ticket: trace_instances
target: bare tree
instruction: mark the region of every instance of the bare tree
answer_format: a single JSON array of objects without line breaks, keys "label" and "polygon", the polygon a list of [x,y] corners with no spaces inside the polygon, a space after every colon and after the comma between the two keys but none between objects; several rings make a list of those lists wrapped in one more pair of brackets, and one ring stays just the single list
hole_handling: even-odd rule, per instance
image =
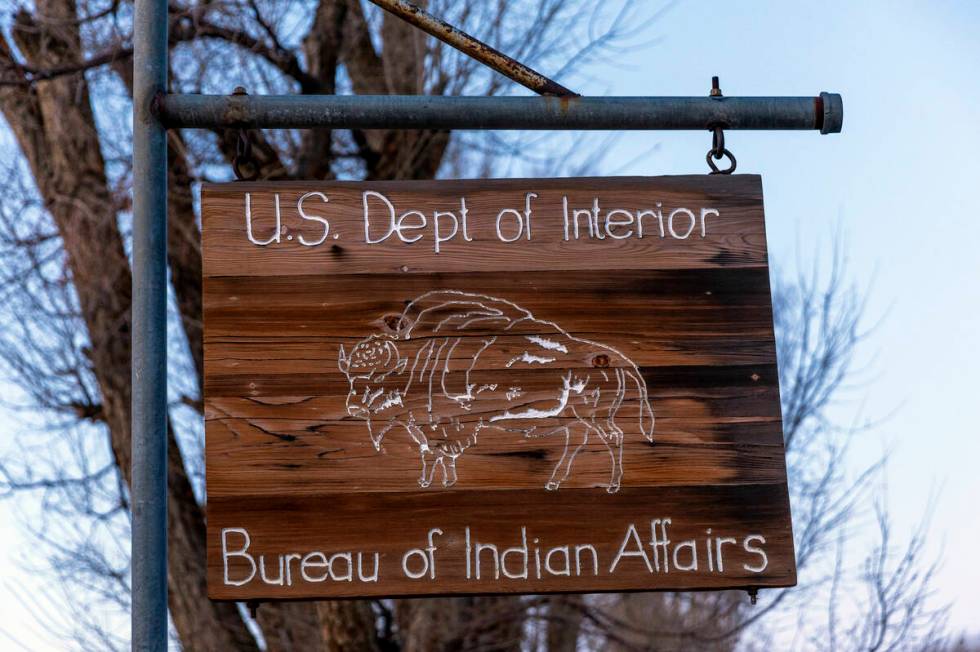
[{"label": "bare tree", "polygon": [[[20,156],[5,156],[3,231],[6,320],[1,351],[7,373],[43,421],[44,440],[32,432],[24,441],[31,453],[3,463],[3,492],[38,490],[45,519],[36,535],[53,549],[52,560],[64,580],[124,607],[128,590],[128,491],[131,453],[129,387],[131,275],[127,256],[131,135],[122,116],[130,114],[132,4],[118,1],[40,0],[6,19],[0,45],[0,106]],[[205,589],[204,513],[201,504],[199,421],[202,354],[199,227],[191,188],[198,180],[227,177],[238,133],[171,133],[170,138],[169,262],[174,310],[175,355],[169,475],[170,611],[177,638],[188,649],[380,649],[401,641],[422,650],[493,643],[502,649],[519,647],[523,622],[519,599],[489,598],[447,602],[415,601],[385,607],[367,602],[265,605],[253,623],[238,606],[207,601]],[[237,2],[170,3],[172,86],[179,90],[225,92],[229,71],[253,92],[487,94],[506,92],[502,79],[397,20],[353,0],[274,3],[253,0]],[[494,143],[474,154],[443,131],[252,132],[251,173],[263,178],[432,178],[448,160],[463,166],[494,157]],[[502,49],[546,67],[585,61],[627,34],[632,5],[592,12],[594,34],[572,29],[581,17],[582,5],[550,0],[542,3],[432,2],[432,9]],[[102,647],[119,643],[103,627],[81,620],[85,646]],[[435,614],[451,617],[434,628]]]},{"label": "bare tree", "polygon": [[[878,532],[877,542],[861,564],[860,576],[865,590],[854,610],[859,616],[842,628],[841,619],[829,617],[827,627],[828,636],[821,638],[828,649],[857,648],[871,651],[907,649],[914,647],[922,649],[940,649],[946,646],[947,607],[932,605],[932,582],[938,563],[924,564],[923,559],[929,524],[928,518],[923,520],[904,545],[895,545],[891,521],[882,502],[877,502],[875,510]],[[839,578],[844,561],[843,549],[839,548],[835,576]],[[830,597],[831,605],[842,599],[838,582]]]},{"label": "bare tree", "polygon": [[[51,568],[68,595],[83,594],[107,613],[125,614],[129,606],[130,358],[131,298],[129,265],[131,112],[132,4],[121,0],[38,0],[3,18],[0,34],[0,108],[6,121],[0,211],[0,320],[0,354],[6,377],[20,392],[7,406],[25,415],[18,453],[0,463],[0,495],[34,496],[32,532],[48,555]],[[265,604],[253,620],[242,606],[206,599],[201,414],[202,347],[200,230],[194,188],[201,181],[229,179],[240,133],[218,130],[170,132],[168,242],[171,300],[169,576],[173,637],[187,650],[423,650],[730,649],[765,637],[761,619],[808,589],[774,593],[752,610],[740,594],[512,597]],[[253,93],[423,94],[505,94],[515,87],[466,57],[359,0],[174,2],[170,6],[171,85],[175,91],[227,93],[240,84]],[[826,288],[804,279],[777,287],[776,313],[788,456],[801,568],[819,567],[865,492],[874,469],[850,479],[843,469],[849,435],[826,421],[824,410],[849,376],[861,313],[861,301],[837,273]],[[239,162],[246,172],[267,179],[406,179],[554,171],[579,172],[594,165],[605,145],[552,137],[456,134],[444,131],[320,130],[247,131],[252,158]],[[616,2],[430,0],[429,10],[513,56],[564,81],[580,79],[612,53],[643,38],[660,13],[631,0]],[[870,616],[851,636],[881,649],[923,634],[920,626],[930,577],[919,576],[921,545],[911,546],[895,567],[886,541],[867,572]],[[77,607],[62,625],[77,648],[125,648],[125,636],[92,609]]]}]

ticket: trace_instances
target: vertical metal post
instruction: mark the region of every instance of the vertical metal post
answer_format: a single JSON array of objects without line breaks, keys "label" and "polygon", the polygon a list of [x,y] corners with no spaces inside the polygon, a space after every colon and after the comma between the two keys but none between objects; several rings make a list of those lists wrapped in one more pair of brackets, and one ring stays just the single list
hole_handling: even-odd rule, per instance
[{"label": "vertical metal post", "polygon": [[157,652],[166,650],[168,639],[167,580],[167,433],[166,320],[167,272],[166,262],[167,180],[166,130],[156,114],[156,105],[167,87],[167,0],[137,0],[135,4],[134,37],[133,189],[133,292],[132,391],[132,650]]}]

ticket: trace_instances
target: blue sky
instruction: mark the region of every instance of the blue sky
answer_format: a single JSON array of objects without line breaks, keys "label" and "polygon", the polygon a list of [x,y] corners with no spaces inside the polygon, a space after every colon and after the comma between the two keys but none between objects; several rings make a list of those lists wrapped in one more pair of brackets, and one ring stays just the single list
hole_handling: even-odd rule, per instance
[{"label": "blue sky", "polygon": [[[825,137],[814,132],[728,133],[727,144],[739,159],[739,172],[763,174],[770,249],[775,262],[789,268],[800,253],[806,261],[829,256],[836,233],[843,244],[853,280],[871,288],[869,315],[884,318],[864,348],[874,371],[834,412],[844,422],[858,413],[888,420],[864,437],[856,450],[855,466],[891,450],[888,483],[889,502],[899,528],[910,530],[938,491],[930,532],[931,551],[945,553],[937,584],[939,598],[953,603],[953,628],[980,632],[973,616],[980,611],[980,568],[975,561],[980,531],[977,504],[980,493],[980,427],[972,410],[980,384],[980,224],[975,205],[980,176],[980,89],[975,68],[980,62],[980,2],[828,1],[819,3],[778,1],[700,2],[690,0],[675,5],[651,30],[660,40],[639,51],[625,51],[601,68],[601,79],[576,83],[575,89],[586,94],[653,95],[705,95],[715,73],[727,95],[813,95],[823,90],[842,93],[845,106],[844,133]],[[708,133],[634,134],[617,142],[604,166],[609,173],[654,175],[703,172]],[[0,502],[0,561],[4,566],[0,605],[6,625],[0,629],[0,647],[18,649],[4,634],[13,631],[30,650],[43,647],[22,597],[36,593],[31,575],[16,570],[28,542],[11,516],[11,503]],[[659,148],[634,161],[655,144]]]},{"label": "blue sky", "polygon": [[[936,583],[939,598],[953,603],[953,627],[978,632],[980,569],[975,562],[980,529],[977,504],[980,493],[980,426],[972,412],[980,385],[980,224],[975,206],[980,177],[980,92],[976,68],[980,61],[980,2],[690,2],[679,2],[653,29],[661,39],[634,62],[625,54],[620,60],[636,64],[603,76],[606,94],[704,94],[716,73],[727,95],[814,95],[821,91],[840,92],[844,98],[845,116],[843,134],[822,136],[814,132],[736,132],[727,134],[727,144],[740,161],[738,171],[763,175],[770,252],[775,263],[790,269],[797,259],[829,258],[835,236],[842,242],[853,281],[871,289],[868,315],[883,319],[863,348],[872,371],[834,412],[843,423],[860,414],[886,421],[862,438],[855,451],[855,467],[889,451],[888,502],[899,529],[910,530],[927,509],[930,497],[938,494],[930,528],[930,550],[945,557]],[[606,162],[624,175],[702,172],[710,138],[707,134],[676,133],[623,138]],[[632,159],[657,142],[658,150],[621,170],[615,163]]]}]

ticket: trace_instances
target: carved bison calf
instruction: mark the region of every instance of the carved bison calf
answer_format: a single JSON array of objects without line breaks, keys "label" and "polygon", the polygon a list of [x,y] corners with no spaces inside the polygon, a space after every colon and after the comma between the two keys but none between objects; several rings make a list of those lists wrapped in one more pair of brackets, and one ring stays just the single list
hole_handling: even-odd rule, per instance
[{"label": "carved bison calf", "polygon": [[503,299],[455,291],[433,291],[414,299],[400,316],[383,320],[390,332],[371,335],[353,345],[349,352],[340,347],[339,367],[350,382],[346,405],[349,415],[366,421],[373,445],[380,451],[387,433],[403,428],[417,447],[421,458],[420,486],[428,488],[440,468],[445,488],[457,482],[456,459],[469,447],[476,446],[481,432],[491,429],[530,438],[553,436],[563,437],[562,453],[544,487],[554,491],[569,477],[576,456],[595,435],[609,450],[611,469],[607,491],[618,492],[623,476],[622,463],[623,430],[616,423],[617,414],[628,399],[635,398],[640,433],[653,442],[654,417],[643,378],[633,362],[610,347],[570,335],[554,323],[536,319],[529,311]]}]

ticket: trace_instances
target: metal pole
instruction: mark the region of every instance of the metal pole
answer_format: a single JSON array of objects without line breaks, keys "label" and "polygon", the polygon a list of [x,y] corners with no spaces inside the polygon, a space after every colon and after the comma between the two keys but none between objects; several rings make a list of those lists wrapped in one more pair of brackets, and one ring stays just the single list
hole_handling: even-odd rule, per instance
[{"label": "metal pole", "polygon": [[578,96],[577,94],[538,72],[463,31],[429,13],[415,4],[404,0],[369,0],[374,4],[514,81],[539,94],[564,97]]},{"label": "metal pole", "polygon": [[168,127],[203,128],[230,127],[276,128],[443,129],[602,130],[703,130],[719,126],[731,130],[818,130],[822,133],[840,132],[843,118],[842,100],[839,94],[822,93],[816,97],[585,97],[565,98],[543,97],[355,96],[312,95],[296,96],[261,96],[171,95],[164,97],[160,107],[162,119]]},{"label": "metal pole", "polygon": [[168,643],[167,594],[167,448],[166,313],[167,278],[166,259],[167,183],[167,130],[156,115],[155,106],[167,90],[167,0],[137,0],[135,4],[134,34],[133,153],[133,262],[132,419],[132,650],[164,652]]}]

